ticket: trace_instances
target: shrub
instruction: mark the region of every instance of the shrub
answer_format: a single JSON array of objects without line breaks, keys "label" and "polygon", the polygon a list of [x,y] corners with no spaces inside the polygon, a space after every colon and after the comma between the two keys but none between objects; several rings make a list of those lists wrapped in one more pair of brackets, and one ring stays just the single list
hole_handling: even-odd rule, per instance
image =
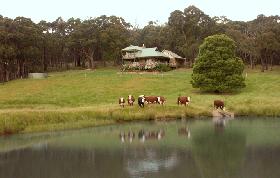
[{"label": "shrub", "polygon": [[158,64],[155,68],[155,70],[162,72],[166,72],[171,70],[171,67],[166,64]]},{"label": "shrub", "polygon": [[140,70],[151,71],[155,71],[166,72],[171,70],[171,67],[166,64],[159,64],[157,63],[156,65],[151,67],[151,66],[148,67],[144,65],[132,66],[133,65],[124,64],[121,69],[123,71],[131,71]]}]

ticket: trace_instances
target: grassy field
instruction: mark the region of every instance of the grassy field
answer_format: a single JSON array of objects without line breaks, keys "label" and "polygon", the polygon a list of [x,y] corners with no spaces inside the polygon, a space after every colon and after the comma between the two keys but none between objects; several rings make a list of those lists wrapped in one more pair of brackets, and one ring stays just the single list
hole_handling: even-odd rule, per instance
[{"label": "grassy field", "polygon": [[[280,69],[263,73],[259,72],[261,70],[246,70],[247,75],[246,80],[247,88],[235,93],[218,95],[216,94],[202,93],[197,89],[193,89],[190,83],[192,70],[188,69],[181,69],[160,74],[150,73],[120,73],[118,69],[106,68],[108,69],[98,69],[93,71],[87,70],[61,72],[49,74],[49,78],[40,80],[31,79],[15,80],[0,86],[0,133],[5,134],[21,132],[25,132],[40,131],[87,127],[104,124],[109,124],[126,120],[143,120],[211,116],[213,99],[221,99],[225,101],[226,109],[231,111],[240,116],[280,116]],[[130,94],[137,96],[142,94],[149,95],[160,95],[166,97],[167,101],[166,106],[150,105],[142,109],[137,106],[121,108],[118,105],[118,98],[122,96],[125,97]],[[192,101],[189,107],[177,106],[176,101],[178,95],[184,95],[191,96]]]}]

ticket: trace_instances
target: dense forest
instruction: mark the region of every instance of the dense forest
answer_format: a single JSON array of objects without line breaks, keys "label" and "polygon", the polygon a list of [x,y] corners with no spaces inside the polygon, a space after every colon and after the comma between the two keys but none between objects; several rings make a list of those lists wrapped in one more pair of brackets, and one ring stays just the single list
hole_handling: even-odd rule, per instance
[{"label": "dense forest", "polygon": [[94,68],[98,66],[115,65],[121,64],[121,49],[131,44],[136,45],[140,45],[144,44],[148,47],[157,47],[160,49],[169,49],[185,57],[192,65],[197,55],[199,46],[205,37],[216,34],[226,34],[235,40],[237,47],[237,56],[241,58],[253,69],[256,65],[262,65],[261,71],[272,70],[273,65],[280,65],[280,17],[259,15],[254,20],[246,22],[240,21],[233,21],[224,17],[211,17],[206,14],[195,6],[189,6],[182,11],[176,10],[171,13],[167,23],[162,25],[152,21],[142,28],[137,26],[133,26],[120,17],[103,15],[99,17],[84,20],[71,18],[66,21],[60,17],[53,22],[40,21],[37,25],[31,19],[23,17],[19,17],[12,19],[0,15],[0,82],[8,81],[13,79],[26,77],[29,72],[43,72],[64,70],[76,68]]}]

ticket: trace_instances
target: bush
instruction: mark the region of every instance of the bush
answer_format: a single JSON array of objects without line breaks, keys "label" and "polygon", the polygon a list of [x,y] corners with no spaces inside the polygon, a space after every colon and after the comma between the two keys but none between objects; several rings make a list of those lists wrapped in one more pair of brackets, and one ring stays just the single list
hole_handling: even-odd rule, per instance
[{"label": "bush", "polygon": [[141,70],[140,66],[138,66],[138,67],[125,64],[125,65],[122,66],[122,71],[128,71]]},{"label": "bush", "polygon": [[171,67],[165,64],[158,64],[155,68],[156,71],[165,72],[172,70],[171,69]]},{"label": "bush", "polygon": [[140,70],[151,71],[155,71],[166,72],[172,70],[171,67],[170,67],[166,64],[156,64],[155,67],[151,68],[148,68],[142,65],[137,66],[133,66],[125,64],[125,65],[122,66],[122,70],[125,71],[131,71]]}]

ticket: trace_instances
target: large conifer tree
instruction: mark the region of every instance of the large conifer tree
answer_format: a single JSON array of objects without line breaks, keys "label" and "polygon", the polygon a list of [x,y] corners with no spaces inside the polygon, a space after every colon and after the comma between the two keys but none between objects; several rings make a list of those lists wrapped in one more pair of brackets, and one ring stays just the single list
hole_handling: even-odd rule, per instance
[{"label": "large conifer tree", "polygon": [[199,88],[204,91],[225,92],[231,91],[245,87],[245,80],[242,74],[244,69],[244,65],[242,60],[235,56],[235,50],[236,46],[234,41],[226,35],[214,35],[206,38],[202,44],[199,49],[199,53],[194,65],[192,77],[192,81],[191,82],[194,88]]}]

